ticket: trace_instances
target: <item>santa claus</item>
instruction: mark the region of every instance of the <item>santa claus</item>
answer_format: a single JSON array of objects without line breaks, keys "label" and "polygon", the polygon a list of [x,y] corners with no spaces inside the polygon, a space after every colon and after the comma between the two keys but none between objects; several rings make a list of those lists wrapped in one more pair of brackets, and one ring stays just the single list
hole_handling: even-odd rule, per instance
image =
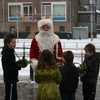
[{"label": "santa claus", "polygon": [[31,67],[34,69],[36,67],[39,57],[41,53],[44,49],[48,49],[52,52],[57,63],[59,62],[59,64],[62,64],[62,48],[61,43],[59,38],[55,33],[54,35],[53,28],[53,23],[51,19],[42,19],[44,20],[40,20],[38,23],[38,27],[39,33],[33,38],[30,49],[30,59],[32,60]]}]

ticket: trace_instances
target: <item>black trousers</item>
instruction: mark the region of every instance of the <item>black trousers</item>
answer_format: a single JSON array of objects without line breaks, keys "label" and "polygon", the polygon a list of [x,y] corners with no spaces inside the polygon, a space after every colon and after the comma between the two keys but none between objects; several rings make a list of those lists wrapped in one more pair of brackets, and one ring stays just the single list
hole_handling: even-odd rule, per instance
[{"label": "black trousers", "polygon": [[5,100],[17,100],[17,83],[9,84],[11,83],[6,83],[5,86]]},{"label": "black trousers", "polygon": [[96,85],[92,84],[87,84],[83,83],[82,89],[83,95],[83,100],[95,100],[96,89]]}]

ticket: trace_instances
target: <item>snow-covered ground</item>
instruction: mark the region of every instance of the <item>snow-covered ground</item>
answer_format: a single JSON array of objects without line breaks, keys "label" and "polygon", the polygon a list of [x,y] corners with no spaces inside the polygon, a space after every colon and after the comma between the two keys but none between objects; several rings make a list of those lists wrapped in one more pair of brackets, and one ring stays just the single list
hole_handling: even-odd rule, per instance
[{"label": "snow-covered ground", "polygon": [[[60,40],[62,44],[63,50],[64,51],[69,50],[73,51],[74,55],[74,62],[76,62],[81,63],[81,62],[83,59],[84,50],[83,49],[85,45],[89,43],[93,43],[95,45],[96,49],[96,51],[100,52],[100,35],[97,35],[97,38],[93,38],[92,42],[91,39],[92,38],[84,39],[80,39],[82,40],[76,39],[68,39],[70,40],[66,39],[62,39]],[[32,39],[17,39],[17,45],[15,50],[16,52],[19,56],[21,58],[23,54],[22,51],[23,53],[23,43],[25,43],[25,49],[26,47],[25,51],[26,59],[29,59],[29,50]],[[20,71],[19,72],[19,79],[22,80],[31,80],[29,79],[30,75],[30,65],[29,65],[25,68],[24,68]],[[0,55],[0,80],[2,80],[2,74],[3,74],[1,62],[1,53]],[[3,39],[0,39],[0,53],[1,51],[1,49],[3,45]],[[17,56],[16,59],[18,59]]]}]

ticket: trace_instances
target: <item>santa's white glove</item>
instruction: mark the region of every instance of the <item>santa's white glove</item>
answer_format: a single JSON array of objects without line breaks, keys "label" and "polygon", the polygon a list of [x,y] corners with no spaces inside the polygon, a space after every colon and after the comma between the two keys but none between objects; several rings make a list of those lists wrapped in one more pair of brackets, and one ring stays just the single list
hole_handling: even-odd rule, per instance
[{"label": "santa's white glove", "polygon": [[38,60],[36,59],[31,59],[32,63],[31,62],[31,66],[33,69],[35,71],[37,63],[38,63]]}]

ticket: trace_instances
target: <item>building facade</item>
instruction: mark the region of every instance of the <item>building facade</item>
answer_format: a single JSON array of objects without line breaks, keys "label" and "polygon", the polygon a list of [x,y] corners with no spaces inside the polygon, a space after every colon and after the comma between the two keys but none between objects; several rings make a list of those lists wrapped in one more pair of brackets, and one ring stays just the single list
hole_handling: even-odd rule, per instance
[{"label": "building facade", "polygon": [[78,13],[78,20],[79,26],[84,27],[88,26],[86,27],[88,27],[88,32],[91,34],[89,35],[93,34],[93,35],[97,33],[97,21],[98,23],[97,16],[98,14],[96,8],[97,8],[97,4],[98,0],[79,0]]},{"label": "building facade", "polygon": [[16,32],[18,37],[19,37],[20,33],[22,36],[26,32],[28,33],[26,38],[33,38],[35,34],[35,32],[38,32],[37,23],[38,21],[42,19],[49,18],[53,20],[54,26],[54,31],[57,32],[71,32],[72,28],[72,27],[76,27],[79,26],[78,23],[78,10],[79,0],[45,0],[0,0],[0,32],[12,32],[12,33]]}]

